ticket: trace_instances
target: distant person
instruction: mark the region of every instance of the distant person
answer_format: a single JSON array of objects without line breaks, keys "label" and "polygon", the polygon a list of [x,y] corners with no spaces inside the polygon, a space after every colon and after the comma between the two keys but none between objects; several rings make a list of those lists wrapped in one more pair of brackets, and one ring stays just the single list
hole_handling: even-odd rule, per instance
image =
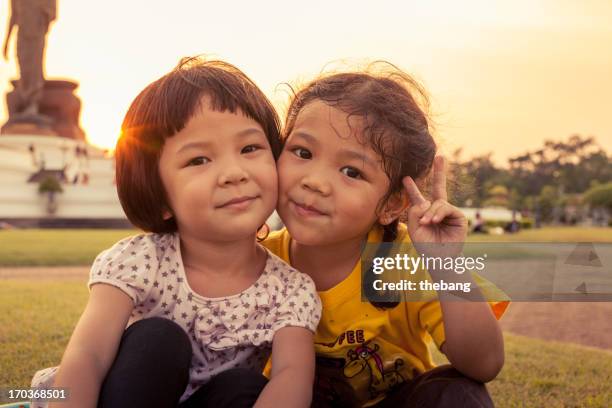
[{"label": "distant person", "polygon": [[[36,372],[33,387],[66,387],[72,392],[68,401],[50,405],[60,407],[250,407],[254,405],[309,408],[314,371],[313,335],[321,314],[321,304],[312,279],[294,269],[257,242],[258,234],[277,203],[276,159],[280,153],[279,120],[271,103],[246,75],[232,65],[219,61],[188,60],[144,89],[132,103],[123,122],[115,158],[118,196],[128,218],[135,226],[150,232],[122,240],[96,257],[89,277],[90,298],[58,367]],[[270,354],[276,365],[268,382],[261,372]]]},{"label": "distant person", "polygon": [[475,215],[475,219],[474,224],[472,230],[473,233],[486,233],[484,221],[480,213],[480,212],[477,211]]},{"label": "distant person", "polygon": [[517,217],[516,210],[512,210],[512,220],[504,227],[504,231],[510,233],[515,233],[519,231],[520,229],[520,224],[517,220]]}]

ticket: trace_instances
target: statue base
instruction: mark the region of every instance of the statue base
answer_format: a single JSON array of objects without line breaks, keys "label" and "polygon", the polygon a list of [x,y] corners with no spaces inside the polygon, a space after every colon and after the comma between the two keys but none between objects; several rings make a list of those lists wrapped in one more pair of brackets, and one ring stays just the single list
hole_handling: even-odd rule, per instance
[{"label": "statue base", "polygon": [[58,135],[53,129],[54,120],[50,117],[42,114],[20,113],[10,116],[10,117],[6,124],[2,126],[0,133],[7,134],[21,134],[54,135]]},{"label": "statue base", "polygon": [[79,99],[73,92],[78,86],[77,82],[65,80],[45,80],[42,96],[38,108],[38,114],[19,112],[17,108],[19,105],[18,96],[15,91],[18,81],[14,80],[12,84],[14,89],[6,95],[9,117],[7,121],[0,130],[0,134],[17,134],[52,135],[85,141],[85,134],[79,125],[79,119],[81,103]]},{"label": "statue base", "polygon": [[7,122],[0,130],[0,134],[21,135],[35,135],[54,136],[58,136],[58,134],[50,128],[42,128],[36,124],[28,123],[13,123]]}]

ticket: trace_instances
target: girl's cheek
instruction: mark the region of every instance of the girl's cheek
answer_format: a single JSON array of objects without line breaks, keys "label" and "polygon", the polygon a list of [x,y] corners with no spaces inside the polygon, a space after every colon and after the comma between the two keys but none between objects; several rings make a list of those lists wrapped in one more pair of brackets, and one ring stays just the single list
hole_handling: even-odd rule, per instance
[{"label": "girl's cheek", "polygon": [[[353,186],[350,187],[345,185],[343,189],[336,189],[337,193],[342,195],[342,201],[346,203],[346,208],[350,215],[358,219],[368,219],[374,216],[376,209],[377,201],[375,194],[377,192]],[[340,181],[336,181],[336,186],[340,184]]]},{"label": "girl's cheek", "polygon": [[279,191],[282,190],[285,185],[290,184],[290,180],[292,172],[291,169],[291,165],[281,156],[277,164],[277,171],[279,187]]},{"label": "girl's cheek", "polygon": [[275,164],[271,164],[268,168],[264,177],[266,187],[271,193],[277,194],[279,187],[279,180],[277,168]]}]

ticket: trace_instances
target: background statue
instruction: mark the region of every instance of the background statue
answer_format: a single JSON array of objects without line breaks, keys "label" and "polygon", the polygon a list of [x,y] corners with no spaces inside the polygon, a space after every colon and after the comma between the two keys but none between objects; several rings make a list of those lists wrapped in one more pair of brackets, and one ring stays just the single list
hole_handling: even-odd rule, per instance
[{"label": "background statue", "polygon": [[45,40],[50,24],[56,17],[56,0],[11,0],[11,14],[4,44],[3,55],[7,59],[8,44],[14,27],[18,26],[17,37],[17,55],[20,77],[15,89],[17,98],[17,112],[26,115],[39,115],[39,102],[42,95],[44,83],[43,64],[44,58]]}]

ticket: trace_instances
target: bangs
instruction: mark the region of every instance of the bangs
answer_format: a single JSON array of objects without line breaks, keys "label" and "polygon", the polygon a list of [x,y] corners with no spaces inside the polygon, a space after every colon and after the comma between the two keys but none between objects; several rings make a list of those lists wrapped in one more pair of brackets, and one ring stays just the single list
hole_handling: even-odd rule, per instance
[{"label": "bangs", "polygon": [[135,100],[122,125],[122,133],[137,131],[142,134],[149,134],[152,139],[164,139],[181,131],[200,108],[204,97],[209,101],[211,110],[235,113],[239,111],[259,123],[268,135],[278,136],[279,121],[269,101],[251,80],[233,65],[220,61],[207,61],[203,63],[198,57],[184,58],[173,71],[148,86]]}]

